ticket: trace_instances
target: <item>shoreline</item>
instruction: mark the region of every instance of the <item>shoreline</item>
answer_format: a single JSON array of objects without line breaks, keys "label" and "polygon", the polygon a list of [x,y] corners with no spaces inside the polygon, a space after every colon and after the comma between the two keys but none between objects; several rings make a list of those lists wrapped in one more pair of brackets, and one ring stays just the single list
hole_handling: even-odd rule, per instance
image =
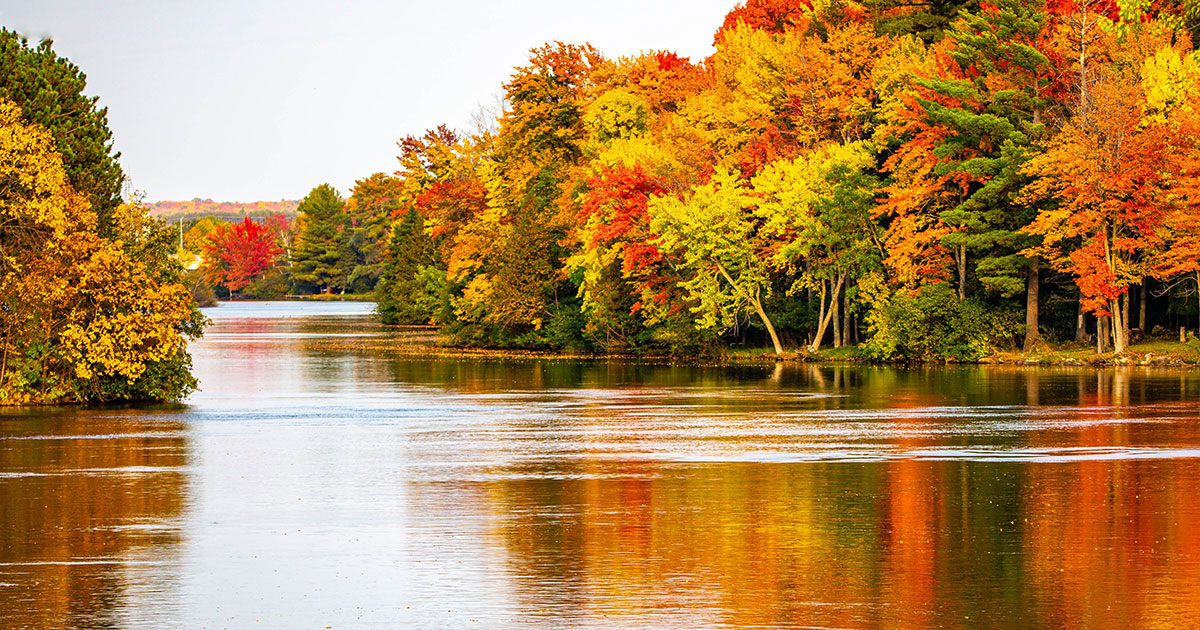
[{"label": "shoreline", "polygon": [[[826,347],[813,354],[794,349],[777,356],[769,347],[755,348],[723,349],[712,354],[615,353],[525,348],[502,348],[454,345],[447,342],[433,325],[380,325],[383,330],[396,332],[408,330],[414,333],[408,341],[401,339],[378,340],[381,348],[400,355],[450,358],[576,360],[585,361],[613,360],[694,365],[742,365],[749,366],[778,363],[909,367],[926,366],[973,366],[1068,367],[1110,368],[1131,366],[1193,369],[1200,366],[1200,338],[1192,337],[1181,343],[1173,336],[1158,336],[1135,343],[1120,355],[1113,353],[1095,354],[1093,346],[1074,343],[1053,346],[1043,343],[1030,353],[1011,350],[999,351],[975,361],[934,360],[922,361],[875,360],[861,355],[858,346]],[[288,296],[274,300],[244,300],[222,301],[242,304],[260,302],[373,302],[369,295],[319,294]]]},{"label": "shoreline", "polygon": [[[914,367],[990,366],[1103,368],[1136,367],[1181,368],[1190,369],[1200,367],[1200,344],[1176,344],[1174,351],[1163,351],[1161,341],[1135,345],[1120,355],[1112,353],[1087,355],[1085,350],[1074,348],[1047,349],[1027,354],[1015,352],[1000,352],[976,361],[920,361],[916,362],[875,360],[855,355],[856,346],[836,349],[841,356],[827,356],[828,349],[812,354],[795,351],[777,355],[769,348],[703,355],[686,355],[590,352],[535,349],[475,347],[441,344],[435,328],[426,326],[385,326],[390,330],[410,329],[422,333],[421,340],[407,343],[398,339],[380,339],[379,348],[402,356],[421,357],[531,360],[628,361],[662,364],[752,366],[771,364],[851,365],[906,368]],[[1151,350],[1138,350],[1142,345],[1151,345]]]}]

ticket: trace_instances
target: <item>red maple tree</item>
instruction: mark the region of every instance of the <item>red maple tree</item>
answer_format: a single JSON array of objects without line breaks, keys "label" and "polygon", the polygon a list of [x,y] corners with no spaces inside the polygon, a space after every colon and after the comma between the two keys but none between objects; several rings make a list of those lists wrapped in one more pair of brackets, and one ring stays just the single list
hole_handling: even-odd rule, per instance
[{"label": "red maple tree", "polygon": [[225,286],[231,293],[244,288],[258,275],[273,265],[283,250],[277,245],[275,235],[270,227],[256,223],[247,216],[242,223],[219,225],[209,236],[205,246],[205,272],[211,282]]}]

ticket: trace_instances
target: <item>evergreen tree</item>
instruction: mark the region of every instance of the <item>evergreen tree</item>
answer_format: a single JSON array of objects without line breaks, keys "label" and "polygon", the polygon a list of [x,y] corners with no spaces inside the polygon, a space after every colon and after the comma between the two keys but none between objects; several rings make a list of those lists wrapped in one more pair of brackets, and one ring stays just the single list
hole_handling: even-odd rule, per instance
[{"label": "evergreen tree", "polygon": [[927,43],[938,41],[946,34],[951,23],[962,14],[971,11],[978,10],[981,3],[977,0],[929,0],[919,3],[913,3],[906,0],[872,0],[864,4],[872,9],[877,17],[877,29],[881,34],[896,35],[913,34]]},{"label": "evergreen tree", "polygon": [[21,108],[24,120],[40,125],[50,133],[62,158],[71,187],[87,197],[96,216],[97,231],[101,237],[115,237],[114,213],[120,204],[124,174],[117,160],[121,154],[113,152],[112,135],[107,125],[107,109],[97,107],[97,97],[85,96],[86,76],[78,67],[54,53],[51,40],[45,40],[33,47],[22,37],[15,32],[0,28],[0,97],[14,103]]},{"label": "evergreen tree", "polygon": [[339,241],[335,285],[339,288],[341,293],[345,294],[348,290],[353,293],[364,287],[359,286],[365,274],[364,268],[361,264],[362,239],[362,232],[355,228],[351,218],[346,216],[340,233],[341,237]]},{"label": "evergreen tree", "polygon": [[423,217],[414,209],[410,209],[403,219],[394,226],[388,248],[387,260],[377,294],[377,309],[384,324],[425,324],[429,322],[437,305],[437,296],[430,296],[421,274],[434,260],[434,249],[431,239],[425,234]]},{"label": "evergreen tree", "polygon": [[294,282],[304,287],[321,293],[328,292],[331,287],[338,286],[339,274],[338,266],[342,251],[342,242],[345,237],[345,217],[343,200],[335,189],[329,184],[323,184],[313,189],[300,203],[298,209],[302,222],[302,228],[297,240],[292,276]]},{"label": "evergreen tree", "polygon": [[942,160],[934,171],[944,177],[947,193],[954,198],[953,207],[941,213],[941,219],[956,230],[941,240],[956,256],[959,298],[965,299],[969,256],[975,258],[976,279],[986,288],[1008,297],[1027,290],[1028,347],[1037,335],[1037,309],[1038,261],[1019,254],[1037,240],[1019,231],[1033,220],[1034,211],[1014,199],[1030,178],[1021,169],[1033,151],[1033,142],[1045,134],[1044,120],[1054,104],[1051,61],[1041,49],[1040,36],[1048,23],[1044,5],[1028,0],[1004,0],[974,13],[965,13],[946,34],[949,55],[958,67],[947,75],[921,81],[929,96],[920,100],[930,126],[943,128],[945,135],[933,150]]}]

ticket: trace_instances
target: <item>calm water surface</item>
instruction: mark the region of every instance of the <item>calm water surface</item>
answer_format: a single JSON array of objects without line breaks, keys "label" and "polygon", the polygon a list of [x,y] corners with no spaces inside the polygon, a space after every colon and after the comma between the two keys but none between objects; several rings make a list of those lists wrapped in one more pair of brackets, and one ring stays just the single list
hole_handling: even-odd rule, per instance
[{"label": "calm water surface", "polygon": [[380,347],[412,333],[382,329],[362,304],[241,303],[208,310],[214,324],[192,350],[202,389],[180,407],[0,412],[0,628],[985,628],[1200,627],[1200,374],[1167,370],[812,367],[692,367],[605,361],[413,359]]}]

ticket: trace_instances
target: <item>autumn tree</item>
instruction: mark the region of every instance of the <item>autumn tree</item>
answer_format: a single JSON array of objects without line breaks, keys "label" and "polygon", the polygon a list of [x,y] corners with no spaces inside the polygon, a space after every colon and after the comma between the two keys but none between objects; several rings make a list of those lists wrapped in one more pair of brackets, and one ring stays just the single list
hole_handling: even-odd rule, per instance
[{"label": "autumn tree", "polygon": [[559,244],[568,233],[574,217],[562,212],[557,202],[563,194],[567,171],[578,163],[588,131],[583,119],[584,101],[591,84],[590,71],[601,59],[593,47],[554,43],[532,50],[529,65],[518,68],[504,89],[508,108],[499,119],[500,129],[493,146],[491,160],[483,164],[482,179],[487,188],[488,206],[457,231],[456,252],[447,269],[451,280],[465,286],[455,305],[457,316],[464,322],[503,329],[519,334],[540,331],[550,318],[569,313],[560,307],[562,297],[570,298],[576,292],[559,273],[566,253]]},{"label": "autumn tree", "polygon": [[198,336],[203,322],[186,288],[178,282],[179,268],[171,265],[173,231],[146,218],[144,208],[122,204],[111,212],[113,227],[125,236],[119,240],[100,236],[87,197],[74,191],[51,135],[39,126],[24,121],[18,106],[0,98],[0,196],[0,366],[0,403],[49,403],[147,399],[168,400],[186,395],[195,385],[186,348],[187,338]]},{"label": "autumn tree", "polygon": [[679,255],[679,265],[690,274],[680,284],[694,304],[691,308],[700,327],[724,331],[732,327],[737,317],[750,309],[758,316],[770,336],[775,353],[782,354],[783,347],[763,304],[771,289],[770,272],[765,257],[760,254],[761,241],[760,224],[749,210],[754,206],[754,199],[733,172],[718,170],[709,183],[698,187],[685,200],[669,195],[654,198],[650,203],[651,227],[658,235],[654,244],[665,251]]},{"label": "autumn tree", "polygon": [[1165,126],[1171,139],[1171,169],[1176,174],[1162,228],[1162,246],[1152,257],[1152,274],[1157,278],[1173,284],[1185,279],[1195,283],[1197,297],[1200,301],[1200,53],[1181,54],[1179,50],[1167,47],[1159,50],[1144,64],[1142,85],[1146,101],[1145,105],[1146,123]]},{"label": "autumn tree", "polygon": [[296,236],[296,222],[289,219],[287,215],[280,213],[274,213],[264,219],[263,224],[274,236],[276,246],[281,250],[280,254],[284,263],[291,265],[292,251]]},{"label": "autumn tree", "polygon": [[[874,270],[880,257],[877,229],[871,217],[877,180],[870,174],[875,162],[873,149],[864,142],[845,145],[828,145],[798,158],[771,163],[751,181],[759,199],[755,212],[762,222],[761,233],[780,244],[771,261],[779,268],[802,269],[797,287],[817,287],[820,302],[817,330],[809,347],[810,353],[819,350],[827,328],[832,320],[837,328],[842,295],[851,276]],[[836,334],[835,341],[840,346],[842,334]]]},{"label": "autumn tree", "polygon": [[276,236],[269,227],[257,223],[246,217],[242,222],[230,225],[226,224],[220,225],[210,233],[204,246],[205,255],[204,266],[208,278],[213,284],[225,286],[232,298],[234,292],[249,286],[253,279],[273,266],[283,251],[276,243]]},{"label": "autumn tree", "polygon": [[715,37],[715,43],[720,44],[726,33],[740,26],[744,26],[770,33],[778,33],[807,24],[812,14],[813,4],[810,0],[747,0],[737,6],[725,16],[722,26],[718,30]]},{"label": "autumn tree", "polygon": [[1164,220],[1181,197],[1177,189],[1180,162],[1176,155],[1193,155],[1195,148],[1165,121],[1148,116],[1147,88],[1152,85],[1147,75],[1155,66],[1139,58],[1146,37],[1156,40],[1157,34],[1139,29],[1126,38],[1109,40],[1108,46],[1122,46],[1126,58],[1097,70],[1097,76],[1090,82],[1087,104],[1025,169],[1037,178],[1026,188],[1030,201],[1052,200],[1054,206],[1041,211],[1027,230],[1044,238],[1044,244],[1036,250],[1057,268],[1072,274],[1081,292],[1084,308],[1112,321],[1111,332],[1114,351],[1121,352],[1129,346],[1129,286],[1139,285],[1151,271],[1153,254],[1162,243]]},{"label": "autumn tree", "polygon": [[390,228],[393,218],[398,212],[405,194],[397,177],[381,173],[376,173],[368,177],[356,181],[344,208],[350,222],[351,238],[344,239],[343,256],[353,260],[343,261],[342,267],[351,267],[343,272],[346,285],[371,290],[382,274]]},{"label": "autumn tree", "polygon": [[647,174],[640,165],[623,166],[605,167],[588,182],[589,189],[581,195],[580,226],[578,236],[581,241],[579,253],[569,261],[571,268],[581,270],[580,289],[583,310],[587,314],[589,333],[601,341],[604,347],[614,350],[637,345],[635,339],[649,322],[637,314],[644,311],[652,321],[661,315],[656,308],[666,299],[664,278],[659,266],[665,259],[653,241],[648,208],[651,197],[668,192],[663,182]]}]

